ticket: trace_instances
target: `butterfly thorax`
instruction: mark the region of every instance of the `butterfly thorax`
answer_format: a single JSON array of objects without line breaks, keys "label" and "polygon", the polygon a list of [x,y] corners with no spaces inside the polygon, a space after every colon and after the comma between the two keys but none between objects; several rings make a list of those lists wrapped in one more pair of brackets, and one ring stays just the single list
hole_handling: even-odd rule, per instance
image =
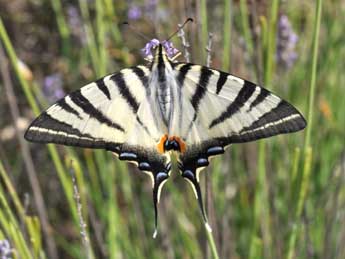
[{"label": "butterfly thorax", "polygon": [[158,109],[164,124],[168,129],[173,116],[174,108],[174,100],[176,89],[174,86],[173,71],[172,63],[169,58],[164,48],[159,44],[156,49],[155,55],[151,67],[152,72],[151,76],[150,87],[152,91],[151,93],[151,97],[156,100],[158,105]]}]

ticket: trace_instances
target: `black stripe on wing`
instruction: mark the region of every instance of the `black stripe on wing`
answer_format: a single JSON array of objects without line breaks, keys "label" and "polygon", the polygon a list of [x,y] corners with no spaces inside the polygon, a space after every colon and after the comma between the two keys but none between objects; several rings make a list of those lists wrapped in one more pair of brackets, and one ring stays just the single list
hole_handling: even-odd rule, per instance
[{"label": "black stripe on wing", "polygon": [[279,104],[274,108],[270,111],[264,114],[255,121],[249,126],[243,128],[238,134],[234,134],[227,136],[216,138],[216,140],[221,142],[223,146],[233,143],[239,143],[246,142],[269,137],[280,134],[283,134],[295,132],[304,129],[307,125],[306,121],[299,111],[291,105],[282,99]]},{"label": "black stripe on wing", "polygon": [[258,96],[256,98],[251,104],[249,108],[249,110],[250,112],[253,108],[254,107],[258,106],[261,102],[262,103],[270,94],[270,92],[264,88],[260,88],[260,92]]},{"label": "black stripe on wing", "polygon": [[55,119],[45,112],[35,119],[25,133],[24,136],[25,139],[32,142],[45,143],[53,143],[74,146],[92,148],[106,149],[114,152],[118,152],[118,147],[122,144],[113,142],[107,142],[103,140],[99,140],[92,137],[91,135],[80,132],[78,129],[72,128],[72,126],[64,122]]},{"label": "black stripe on wing", "polygon": [[134,74],[136,74],[137,77],[141,82],[146,89],[148,88],[148,78],[145,74],[145,73],[142,68],[141,68],[138,66],[134,67],[131,68],[131,69]]},{"label": "black stripe on wing", "polygon": [[177,81],[178,81],[181,88],[183,87],[184,81],[189,70],[192,68],[193,64],[187,63],[185,64],[184,64],[179,68],[177,77]]},{"label": "black stripe on wing", "polygon": [[82,119],[81,116],[78,111],[77,111],[67,103],[65,98],[62,99],[55,104],[57,105],[67,112],[71,113],[75,115],[80,119]]},{"label": "black stripe on wing", "polygon": [[99,90],[103,92],[103,94],[108,98],[106,99],[111,100],[111,97],[108,87],[105,85],[104,78],[101,78],[95,81],[95,82]]},{"label": "black stripe on wing", "polygon": [[77,91],[69,95],[72,101],[78,106],[87,114],[91,117],[102,123],[106,124],[108,126],[123,132],[125,132],[124,128],[120,125],[112,121],[105,115],[99,110],[95,107],[93,105],[86,97],[84,97],[80,90],[77,90]]},{"label": "black stripe on wing", "polygon": [[115,83],[118,88],[121,95],[126,101],[132,109],[134,113],[136,113],[139,107],[139,103],[138,102],[134,96],[130,91],[123,77],[123,74],[120,72],[111,76],[111,80],[115,82]]},{"label": "black stripe on wing", "polygon": [[256,87],[256,85],[255,84],[245,80],[244,84],[233,102],[231,102],[221,114],[210,123],[209,128],[210,129],[230,118],[238,111],[239,111],[241,107],[245,105],[245,104],[254,92]]},{"label": "black stripe on wing", "polygon": [[219,94],[221,92],[222,88],[226,82],[228,77],[228,74],[224,72],[220,71],[218,72],[220,73],[219,76],[217,83],[216,90],[216,94]]},{"label": "black stripe on wing", "polygon": [[262,138],[269,137],[274,135],[295,132],[304,129],[306,126],[306,122],[303,116],[299,112],[298,110],[284,100],[281,100],[277,107],[262,116],[251,125],[242,129],[239,135],[243,137],[246,136],[252,138]]},{"label": "black stripe on wing", "polygon": [[209,83],[209,80],[213,73],[212,70],[211,70],[206,67],[202,67],[200,73],[199,81],[196,89],[193,96],[192,95],[191,103],[194,109],[196,114],[197,114],[200,102],[201,102],[207,90],[207,87]]}]

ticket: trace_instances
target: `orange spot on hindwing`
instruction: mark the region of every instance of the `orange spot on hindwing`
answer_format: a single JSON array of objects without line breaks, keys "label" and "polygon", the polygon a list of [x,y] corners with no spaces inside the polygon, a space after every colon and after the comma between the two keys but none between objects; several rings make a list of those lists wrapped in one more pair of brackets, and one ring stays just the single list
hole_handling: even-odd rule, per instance
[{"label": "orange spot on hindwing", "polygon": [[184,141],[179,137],[174,137],[175,139],[178,143],[180,148],[180,152],[183,153],[186,151],[186,145]]},{"label": "orange spot on hindwing", "polygon": [[168,139],[168,135],[166,134],[162,136],[158,144],[157,145],[158,152],[162,154],[165,152],[165,143]]}]

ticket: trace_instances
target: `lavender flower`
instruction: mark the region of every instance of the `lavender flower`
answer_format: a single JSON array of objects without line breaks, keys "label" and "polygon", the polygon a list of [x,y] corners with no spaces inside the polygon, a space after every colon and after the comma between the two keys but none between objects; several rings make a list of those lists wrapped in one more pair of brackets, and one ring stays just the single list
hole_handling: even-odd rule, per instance
[{"label": "lavender flower", "polygon": [[162,44],[165,49],[167,53],[170,58],[174,57],[179,51],[178,49],[174,48],[173,43],[169,41],[164,40],[162,43]]},{"label": "lavender flower", "polygon": [[85,34],[84,28],[78,9],[74,6],[71,5],[67,7],[67,19],[69,26],[70,27],[72,36],[79,40],[82,45],[86,45],[87,41],[86,32]]},{"label": "lavender flower", "polygon": [[147,43],[143,49],[141,49],[142,52],[145,58],[152,59],[153,57],[152,50],[153,48],[158,46],[160,42],[159,41],[158,39],[153,39]]},{"label": "lavender flower", "polygon": [[142,50],[141,50],[145,58],[152,59],[153,57],[152,50],[153,48],[158,46],[161,43],[164,48],[165,49],[168,56],[169,57],[171,58],[175,56],[179,51],[178,49],[174,48],[173,43],[169,41],[163,40],[165,41],[161,42],[157,39],[153,39],[149,41]]},{"label": "lavender flower", "polygon": [[142,16],[142,12],[139,6],[133,5],[129,8],[128,13],[128,18],[131,20],[137,20]]},{"label": "lavender flower", "polygon": [[44,78],[43,89],[42,88],[44,96],[46,97],[49,103],[53,103],[65,96],[65,93],[62,87],[62,79],[60,74],[59,73],[55,73]]},{"label": "lavender flower", "polygon": [[296,52],[295,53],[295,48],[298,41],[298,37],[297,35],[293,30],[290,22],[287,16],[285,15],[281,15],[278,22],[277,45],[277,59],[278,63],[287,68],[291,68],[297,59],[298,56]]},{"label": "lavender flower", "polygon": [[155,20],[156,9],[157,5],[157,0],[146,0],[145,3],[144,7],[145,9],[145,14],[149,17],[150,17],[151,20]]},{"label": "lavender flower", "polygon": [[12,254],[12,250],[10,246],[9,241],[6,239],[2,240],[0,240],[0,259],[11,259],[10,255]]}]

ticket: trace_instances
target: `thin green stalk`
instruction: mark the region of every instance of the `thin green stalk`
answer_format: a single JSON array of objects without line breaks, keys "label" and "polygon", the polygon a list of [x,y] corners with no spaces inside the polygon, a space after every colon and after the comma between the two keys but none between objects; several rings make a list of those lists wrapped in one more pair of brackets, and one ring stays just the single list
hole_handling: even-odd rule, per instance
[{"label": "thin green stalk", "polygon": [[19,230],[19,225],[16,219],[14,214],[12,212],[7,200],[5,196],[5,192],[0,184],[0,229],[4,232],[6,237],[11,240],[14,245],[16,249],[16,250],[20,252],[21,258],[33,258],[23,236],[23,232]]},{"label": "thin green stalk", "polygon": [[271,82],[274,71],[275,62],[276,44],[276,31],[278,15],[279,0],[273,0],[271,9],[270,18],[268,26],[268,33],[266,50],[265,67],[265,71],[264,82],[266,86]]},{"label": "thin green stalk", "polygon": [[101,73],[97,76],[103,76],[107,71],[106,72],[107,62],[107,55],[106,50],[107,52],[105,41],[106,37],[105,30],[106,26],[105,21],[104,6],[102,0],[96,0],[96,13],[97,37],[97,41],[98,45],[97,45],[99,56],[99,73]]},{"label": "thin green stalk", "polygon": [[223,41],[224,45],[223,46],[223,54],[222,65],[222,69],[226,71],[230,70],[231,52],[231,4],[231,0],[225,0],[224,3],[224,19],[223,36],[224,34]]},{"label": "thin green stalk", "polygon": [[84,27],[86,32],[87,38],[87,47],[90,55],[91,61],[93,68],[96,73],[97,76],[100,76],[101,74],[99,70],[99,54],[97,48],[96,39],[94,31],[92,27],[87,1],[83,0],[79,0],[79,5],[84,23]]},{"label": "thin green stalk", "polygon": [[[7,53],[11,62],[16,75],[23,90],[30,107],[35,115],[37,116],[40,114],[40,110],[27,81],[23,79],[22,75],[19,70],[18,65],[18,59],[14,50],[0,16],[0,37],[5,47]],[[49,143],[48,148],[49,152],[52,159],[60,180],[64,189],[66,195],[75,220],[77,221],[77,214],[74,206],[73,195],[69,190],[71,190],[71,181],[67,178],[67,173],[64,168],[55,146]]]},{"label": "thin green stalk", "polygon": [[93,152],[89,150],[84,150],[84,159],[86,162],[87,172],[89,173],[90,181],[88,181],[90,191],[91,191],[92,195],[90,196],[92,199],[94,206],[96,206],[96,211],[100,211],[98,210],[103,207],[102,204],[102,196],[100,180],[98,176],[96,167],[94,159]]},{"label": "thin green stalk", "polygon": [[22,87],[26,97],[29,103],[31,108],[36,116],[37,115],[38,115],[40,111],[38,106],[28,84],[26,80],[23,79],[19,70],[18,63],[18,59],[16,55],[7,33],[2,20],[0,16],[0,37],[3,42],[3,43],[8,54],[10,60],[20,83]]},{"label": "thin green stalk", "polygon": [[[85,194],[85,187],[83,179],[83,176],[79,163],[73,163],[72,159],[72,163],[73,171],[71,171],[71,172],[73,187],[74,196],[77,208],[78,215],[79,219],[80,228],[80,232],[85,251],[83,252],[86,256],[86,258],[91,259],[95,258],[90,241],[89,235],[87,229],[88,227],[84,218],[88,219],[87,218],[86,216],[87,206]],[[85,213],[82,212],[85,211]]]},{"label": "thin green stalk", "polygon": [[112,173],[107,176],[107,178],[106,187],[109,194],[109,198],[106,205],[107,209],[107,222],[109,227],[107,233],[107,240],[109,255],[110,258],[114,258],[118,257],[119,248],[118,235],[121,235],[121,224],[119,224],[119,219],[120,215],[118,208],[116,196],[116,191],[114,187],[115,181],[114,182],[115,175],[116,174]]},{"label": "thin green stalk", "polygon": [[118,22],[119,21],[115,20],[116,16],[116,13],[114,9],[114,5],[112,0],[103,0],[104,2],[105,10],[107,18],[107,22],[108,20],[110,24],[109,24],[114,40],[116,44],[119,44],[122,40],[122,36],[118,26]]},{"label": "thin green stalk", "polygon": [[307,119],[308,123],[308,127],[306,129],[306,133],[304,146],[306,151],[310,145],[311,132],[312,128],[313,120],[314,105],[315,93],[316,82],[317,62],[318,57],[319,37],[321,20],[322,4],[322,0],[318,0],[317,2],[316,11],[316,19],[313,36],[312,64],[311,75],[309,94],[308,111]]},{"label": "thin green stalk", "polygon": [[295,218],[289,238],[288,246],[287,259],[293,259],[294,257],[295,251],[295,247],[298,234],[301,230],[301,226],[299,223],[300,217],[301,217],[308,188],[311,169],[312,159],[312,148],[310,147],[306,149],[305,153],[302,180],[299,190],[299,195],[297,203],[297,206],[295,214]]},{"label": "thin green stalk", "polygon": [[69,39],[70,31],[65,19],[62,9],[62,5],[60,0],[52,0],[50,1],[51,3],[56,17],[59,33],[61,37],[63,45],[63,53],[67,56],[69,55],[70,49]]},{"label": "thin green stalk", "polygon": [[[259,142],[258,161],[258,168],[257,187],[255,195],[254,214],[251,243],[250,248],[250,253],[249,257],[252,258],[259,256],[259,252],[257,252],[257,233],[259,230],[259,225],[262,232],[264,253],[265,257],[270,258],[272,257],[272,251],[271,247],[272,241],[270,211],[270,206],[268,192],[269,194],[266,172],[266,144],[263,140]],[[271,82],[274,70],[275,61],[274,56],[276,52],[276,47],[275,43],[277,19],[278,14],[279,0],[273,0],[270,12],[269,22],[266,33],[263,34],[268,38],[266,40],[267,44],[264,49],[265,64],[264,75],[264,85],[268,86]]]},{"label": "thin green stalk", "polygon": [[296,147],[294,152],[293,165],[291,178],[292,188],[293,186],[293,185],[296,181],[298,175],[298,171],[300,155],[301,151],[299,147]]},{"label": "thin green stalk", "polygon": [[206,232],[207,237],[211,250],[212,255],[214,259],[219,259],[218,251],[217,250],[214,239],[212,232],[211,230],[210,232],[209,226],[205,224],[204,224]]},{"label": "thin green stalk", "polygon": [[[103,76],[106,72],[106,65],[107,61],[106,57],[105,38],[104,11],[103,6],[101,0],[96,0],[96,8],[97,14],[96,18],[97,28],[97,34],[95,37],[95,33],[92,27],[88,6],[86,1],[79,0],[79,3],[83,19],[85,23],[85,29],[87,33],[88,41],[88,48],[94,72],[99,77]],[[96,150],[94,151],[98,168],[100,172],[105,173],[106,171],[106,162],[107,160],[104,151],[100,150]],[[97,40],[95,39],[97,35]]]},{"label": "thin green stalk", "polygon": [[312,148],[310,142],[313,119],[313,114],[315,93],[316,83],[317,63],[318,57],[319,37],[321,22],[322,4],[322,0],[317,0],[313,37],[312,57],[311,76],[309,93],[308,110],[308,114],[307,118],[308,124],[306,131],[305,141],[304,146],[304,165],[301,177],[301,183],[297,189],[298,197],[297,207],[295,212],[294,225],[290,233],[288,247],[287,259],[293,259],[295,252],[295,247],[298,233],[301,231],[301,227],[298,223],[300,220],[305,202],[309,185],[312,160]]},{"label": "thin green stalk", "polygon": [[248,20],[248,16],[247,1],[245,0],[240,0],[240,5],[241,19],[243,34],[246,44],[249,55],[252,56],[254,47],[253,48],[253,43]]},{"label": "thin green stalk", "polygon": [[16,208],[17,212],[22,219],[24,219],[25,215],[25,211],[22,205],[15,189],[5,170],[5,169],[1,160],[0,161],[0,176],[6,187],[8,192],[10,195],[13,201]]}]

